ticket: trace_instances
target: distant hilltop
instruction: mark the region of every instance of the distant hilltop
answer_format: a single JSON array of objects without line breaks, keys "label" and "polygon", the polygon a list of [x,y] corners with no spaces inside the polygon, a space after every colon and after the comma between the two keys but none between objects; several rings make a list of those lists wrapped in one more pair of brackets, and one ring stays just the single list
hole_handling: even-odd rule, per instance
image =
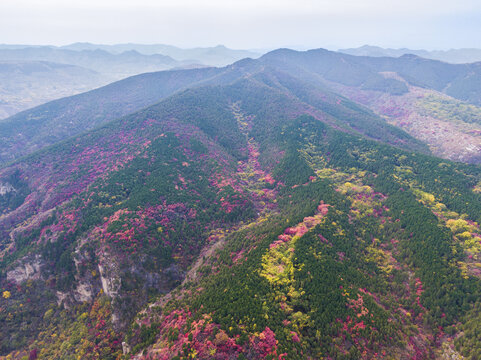
[{"label": "distant hilltop", "polygon": [[406,54],[410,54],[429,59],[439,60],[445,62],[458,64],[478,62],[481,61],[481,49],[469,48],[442,50],[435,50],[431,51],[420,49],[421,50],[416,50],[404,48],[398,49],[384,48],[375,46],[365,45],[358,48],[339,49],[338,51],[347,54],[359,56],[382,57],[399,57]]}]

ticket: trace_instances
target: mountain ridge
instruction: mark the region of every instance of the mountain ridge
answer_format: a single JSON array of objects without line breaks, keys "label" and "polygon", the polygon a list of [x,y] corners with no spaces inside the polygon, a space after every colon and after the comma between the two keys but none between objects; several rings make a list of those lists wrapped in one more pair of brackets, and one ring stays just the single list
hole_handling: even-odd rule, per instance
[{"label": "mountain ridge", "polygon": [[[85,98],[82,102],[87,102],[89,111],[93,108],[93,104],[99,100],[104,108],[102,109],[108,117],[103,118],[97,114],[90,126],[84,123],[85,116],[82,112],[82,107],[77,104],[75,112],[67,114],[69,121],[81,131],[103,124],[109,119],[113,119],[121,114],[125,115],[133,110],[145,107],[162,99],[162,95],[156,90],[148,96],[140,96],[138,106],[132,101],[141,95],[136,88],[139,84],[143,84],[142,80],[146,79],[148,83],[157,83],[155,76],[162,78],[176,78],[177,73],[185,75],[190,71],[178,71],[173,71],[162,73],[141,75],[80,95],[57,101],[17,115],[0,123],[5,137],[5,145],[12,141],[16,144],[21,144],[17,151],[27,154],[29,141],[36,140],[34,133],[43,133],[37,125],[51,129],[53,121],[61,121],[64,116],[62,111],[71,107],[79,99]],[[366,131],[365,134],[372,137],[381,139],[385,136],[384,141],[395,141],[396,136],[403,140],[399,142],[400,146],[406,139],[414,148],[423,149],[421,145],[406,137],[394,127],[386,132],[382,132],[390,126],[368,111],[354,121],[349,120],[349,107],[355,107],[354,103],[345,108],[341,125],[355,131]],[[228,67],[224,70],[213,69],[190,70],[191,74],[200,74],[195,86],[228,84],[239,80],[244,77],[256,79],[256,74],[269,73],[265,68],[259,69],[258,64],[248,61]],[[346,102],[347,99],[336,99],[337,95],[325,89],[312,87],[312,96],[307,102],[315,109],[317,105],[319,111],[329,114],[332,103],[337,102],[338,109],[333,113],[338,116],[343,113],[338,111],[344,106],[341,102]],[[113,103],[106,108],[98,94],[108,91],[113,94],[117,93],[117,86],[128,82],[132,82],[133,90],[125,91],[126,97],[115,97]],[[183,87],[192,86],[191,77],[187,76],[187,83],[172,82],[173,88],[164,90],[167,96],[176,91],[182,90]],[[294,88],[307,87],[291,76],[291,84]],[[8,131],[15,131],[22,138],[8,139]],[[14,154],[11,148],[4,147],[3,154],[10,156]],[[58,103],[62,105],[56,110],[59,115],[55,116],[55,112],[49,111],[49,106],[56,108]],[[356,121],[364,121],[364,128],[355,128]],[[369,121],[376,121],[378,129],[373,131],[372,125],[368,125]],[[19,118],[24,125],[23,131],[18,128]],[[68,130],[73,136],[75,129],[70,126]],[[61,132],[57,135],[61,138],[65,136],[65,132]],[[247,68],[239,67],[240,64],[248,64]],[[287,90],[291,97],[295,93],[291,90]],[[389,131],[393,134],[393,138],[389,140]],[[361,112],[361,108],[356,109],[358,116]],[[306,98],[303,100],[299,99],[295,101],[306,101]],[[41,119],[49,119],[47,122]],[[321,95],[315,94],[320,91]],[[159,84],[161,90],[163,85]],[[367,130],[370,126],[372,130]],[[121,108],[126,105],[125,109]]]},{"label": "mountain ridge", "polygon": [[344,53],[360,56],[377,56],[398,57],[410,54],[425,58],[443,61],[445,62],[459,64],[468,63],[472,63],[481,61],[481,50],[476,48],[451,49],[447,50],[417,50],[404,48],[398,49],[384,48],[376,46],[365,45],[357,48],[341,49],[337,51]]},{"label": "mountain ridge", "polygon": [[0,61],[0,74],[1,82],[0,91],[2,99],[0,106],[0,119],[6,118],[26,109],[31,108],[55,99],[75,94],[84,92],[93,88],[103,86],[110,82],[110,78],[89,69],[73,65],[56,63],[43,61]]}]

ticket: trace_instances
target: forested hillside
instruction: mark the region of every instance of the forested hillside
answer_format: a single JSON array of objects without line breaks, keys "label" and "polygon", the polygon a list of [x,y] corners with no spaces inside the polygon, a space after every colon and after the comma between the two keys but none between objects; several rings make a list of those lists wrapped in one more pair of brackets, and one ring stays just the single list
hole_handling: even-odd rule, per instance
[{"label": "forested hillside", "polygon": [[[260,84],[282,92],[295,101],[304,103],[303,107],[310,107],[312,112],[318,111],[332,116],[355,131],[364,133],[370,137],[418,150],[427,151],[422,143],[411,138],[407,138],[405,133],[389,125],[371,111],[356,104],[337,94],[324,85],[322,78],[312,81],[312,73],[308,76],[278,65],[274,62],[266,65],[260,60],[246,59],[224,68],[212,68],[170,71],[143,74],[129,78],[83,94],[57,100],[18,114],[0,122],[0,163],[5,163],[104,124],[112,120],[154,104],[178,91],[201,86],[222,86],[231,85],[243,79],[255,80]],[[384,78],[376,74],[376,78]]]},{"label": "forested hillside", "polygon": [[[476,155],[481,147],[481,128],[477,126],[477,112],[467,121],[463,118],[455,124],[438,113],[426,112],[425,104],[419,104],[421,98],[437,98],[436,102],[450,102],[455,105],[476,107],[480,105],[479,64],[456,65],[410,56],[396,58],[362,57],[333,52],[321,49],[302,52],[280,48],[257,59],[244,59],[223,68],[210,68],[167,71],[138,75],[80,95],[57,100],[26,111],[0,121],[0,163],[5,163],[106,123],[121,116],[137,111],[181,90],[194,87],[208,85],[216,86],[233,84],[240,79],[252,77],[264,84],[278,89],[318,110],[332,115],[346,122],[356,113],[356,120],[372,123],[373,128],[367,133],[367,123],[355,131],[364,131],[369,137],[391,142],[375,129],[383,127],[386,116],[389,123],[404,129],[420,142],[412,148],[419,151],[421,142],[427,144],[436,155],[451,159],[478,163],[480,158]],[[444,114],[457,111],[451,107],[450,111],[444,107]],[[415,117],[414,126],[404,126],[414,121],[409,117]],[[428,137],[432,131],[436,132],[433,140]],[[448,143],[452,150],[442,149]],[[347,103],[343,95],[353,102]],[[394,136],[402,137],[403,131]],[[454,138],[464,140],[457,143]],[[361,106],[367,106],[370,111]]]},{"label": "forested hillside", "polygon": [[85,93],[53,101],[29,110],[22,112],[0,122],[0,163],[8,162],[47,146],[57,143],[70,137],[94,128],[117,118],[139,110],[155,103],[177,91],[204,79],[212,77],[218,73],[217,69],[211,68],[209,69],[200,69],[151,73],[138,75]]},{"label": "forested hillside", "polygon": [[319,49],[300,52],[287,49],[279,49],[266,54],[260,58],[261,62],[277,64],[281,68],[291,69],[291,71],[315,73],[328,80],[345,85],[361,86],[364,90],[381,90],[397,95],[407,92],[407,88],[403,82],[396,79],[387,79],[379,73],[386,72],[395,72],[404,80],[411,85],[423,87],[439,91],[458,99],[470,102],[477,105],[481,105],[480,80],[481,63],[463,64],[450,64],[439,61],[426,59],[413,55],[407,54],[398,58],[386,57],[355,56]]},{"label": "forested hillside", "polygon": [[[480,202],[476,187],[481,169],[441,161],[434,158],[408,153],[335,131],[307,116],[279,129],[278,140],[286,153],[272,172],[276,181],[272,197],[276,207],[266,207],[258,218],[224,237],[222,248],[202,263],[178,291],[161,298],[139,315],[126,339],[135,346],[134,353],[151,344],[142,358],[212,358],[330,358],[363,359],[384,358],[432,358],[462,353],[468,358],[476,359],[475,321],[467,321],[475,314],[480,288],[477,232]],[[141,336],[147,332],[153,334],[149,339]],[[260,135],[252,131],[253,140]]]},{"label": "forested hillside", "polygon": [[[112,86],[60,101],[49,116],[36,109],[41,119],[60,125],[67,118],[85,131],[64,132],[65,138],[0,168],[0,355],[12,359],[386,359],[478,358],[481,284],[481,167],[433,157],[424,144],[364,107],[329,89],[333,81],[346,88],[366,87],[363,91],[377,91],[378,85],[393,96],[406,96],[412,86],[400,80],[390,81],[361,64],[350,68],[352,79],[333,65],[329,73],[313,59],[293,61],[297,54],[282,50],[264,60],[245,60],[223,69],[208,69],[143,75]],[[104,111],[102,120],[89,122],[93,113]],[[434,107],[440,116],[453,107]],[[42,129],[25,124],[27,130]]]}]

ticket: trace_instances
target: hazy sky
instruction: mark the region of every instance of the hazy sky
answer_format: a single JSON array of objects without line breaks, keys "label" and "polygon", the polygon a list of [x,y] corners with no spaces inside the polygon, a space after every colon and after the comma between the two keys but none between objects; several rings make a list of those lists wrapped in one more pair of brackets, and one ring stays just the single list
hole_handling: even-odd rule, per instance
[{"label": "hazy sky", "polygon": [[0,0],[0,43],[47,44],[61,45],[81,41],[110,44],[130,42],[145,43],[164,43],[185,47],[223,45],[235,48],[274,48],[284,46],[294,46],[308,48],[326,47],[331,49],[369,44],[387,47],[402,47],[436,49],[468,47],[481,47],[481,0],[257,0],[38,0]]}]

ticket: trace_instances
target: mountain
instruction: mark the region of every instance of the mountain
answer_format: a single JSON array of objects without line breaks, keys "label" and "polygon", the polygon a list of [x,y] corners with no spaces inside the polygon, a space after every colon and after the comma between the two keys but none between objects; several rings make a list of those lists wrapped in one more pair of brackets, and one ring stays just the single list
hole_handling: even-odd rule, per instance
[{"label": "mountain", "polygon": [[185,65],[191,65],[177,61],[168,56],[158,54],[152,55],[143,55],[133,50],[115,54],[98,49],[94,50],[75,51],[47,46],[37,47],[15,48],[0,49],[0,61],[18,62],[31,61],[45,61],[79,66],[90,69],[115,79],[121,79],[133,75],[146,72],[164,70]]},{"label": "mountain", "polygon": [[286,49],[281,49],[265,55],[259,60],[295,75],[312,84],[322,83],[333,91],[343,95],[356,103],[364,105],[391,123],[407,131],[414,137],[429,145],[431,151],[438,156],[457,161],[480,163],[479,152],[481,150],[480,95],[481,84],[479,83],[480,63],[457,65],[419,58],[413,55],[406,55],[399,58],[353,56],[320,49],[303,52],[298,52]]},{"label": "mountain", "polygon": [[[367,90],[379,90],[396,96],[407,92],[405,82],[411,85],[435,90],[446,94],[457,99],[479,105],[481,104],[480,81],[481,63],[465,64],[460,65],[443,63],[439,61],[425,59],[412,55],[405,55],[400,58],[353,56],[320,49],[301,52],[285,49],[281,49],[262,56],[261,60],[271,61],[292,71],[308,71],[321,75],[323,79],[349,86],[355,86]],[[402,80],[384,77],[382,72],[395,72]]]},{"label": "mountain", "polygon": [[[7,162],[95,127],[114,119],[158,102],[164,97],[187,87],[206,85],[224,85],[237,81],[243,77],[248,76],[272,88],[285,93],[303,103],[304,107],[323,112],[325,117],[332,123],[364,134],[372,138],[420,150],[424,146],[410,138],[406,138],[404,133],[391,126],[371,112],[334,93],[320,83],[305,83],[308,77],[295,77],[289,74],[289,69],[276,70],[276,63],[272,62],[272,66],[263,64],[268,60],[262,59],[258,61],[246,59],[224,68],[212,68],[172,71],[144,74],[126,79],[87,93],[55,101],[16,115],[0,122],[2,141],[0,145],[0,162]],[[381,76],[369,74],[383,80]]]},{"label": "mountain", "polygon": [[[404,79],[415,72],[418,58],[376,61],[319,50],[303,53],[280,49],[257,60],[246,59],[226,67],[142,74],[91,92],[50,103],[52,118],[42,106],[24,113],[33,117],[21,125],[33,133],[70,122],[86,131],[63,132],[64,140],[17,159],[0,169],[0,354],[12,358],[81,359],[266,359],[346,358],[344,359],[476,358],[479,346],[481,281],[480,262],[481,167],[433,157],[425,145],[367,108],[338,93],[376,94],[384,99],[405,99],[416,89],[435,91],[410,84],[423,78]],[[102,120],[88,120],[103,110]],[[388,66],[397,75],[383,76]],[[42,126],[30,127],[37,120]]]},{"label": "mountain", "polygon": [[0,119],[5,118],[21,111],[47,102],[56,99],[90,90],[108,83],[110,79],[94,71],[77,66],[40,61],[32,61],[16,62],[0,62],[0,98],[2,99],[0,103]]},{"label": "mountain", "polygon": [[364,45],[358,48],[340,49],[338,50],[339,52],[357,56],[384,57],[400,57],[407,54],[412,54],[423,58],[436,60],[456,64],[461,64],[479,62],[481,61],[481,49],[471,49],[467,48],[463,49],[437,50],[434,51],[406,49],[407,48],[397,49],[383,48],[375,46]]},{"label": "mountain", "polygon": [[244,58],[257,58],[262,55],[256,51],[230,49],[222,45],[214,47],[203,47],[185,49],[169,45],[157,44],[134,44],[130,43],[126,44],[104,45],[85,43],[76,43],[60,47],[64,49],[79,51],[86,50],[102,50],[117,54],[127,51],[136,51],[142,54],[149,55],[160,54],[169,56],[179,61],[185,61],[202,64],[210,66],[225,66]]},{"label": "mountain", "polygon": [[[256,60],[246,59],[221,69],[197,69],[146,74],[121,81],[89,93],[43,105],[0,122],[2,141],[0,145],[0,162],[6,162],[104,123],[115,118],[151,105],[176,91],[196,85],[216,85],[229,83],[249,74],[268,84],[279,88],[312,107],[339,117],[337,102],[341,103],[347,100],[338,93],[352,100],[347,107],[352,108],[342,115],[350,127],[356,127],[358,122],[364,121],[362,133],[373,138],[387,139],[378,129],[385,125],[385,120],[408,131],[413,137],[428,144],[434,154],[450,159],[476,163],[480,161],[479,154],[481,147],[481,123],[477,120],[481,111],[478,106],[481,98],[478,84],[481,70],[478,64],[456,65],[410,56],[390,58],[357,57],[320,49],[303,52],[281,49],[267,54]],[[371,108],[361,110],[355,103]],[[273,72],[277,74],[273,80],[268,77]],[[374,113],[382,116],[384,120],[378,119]],[[357,111],[354,119],[351,111]]]},{"label": "mountain", "polygon": [[109,121],[136,111],[153,104],[176,91],[216,75],[220,71],[214,68],[140,74],[85,93],[53,101],[30,110],[22,112],[0,122],[0,162],[7,162],[47,146],[94,128]]},{"label": "mountain", "polygon": [[[153,106],[25,158],[1,172],[6,201],[1,220],[3,245],[2,272],[2,352],[17,357],[33,355],[46,358],[113,358],[124,350],[145,358],[197,357],[202,358],[244,356],[254,358],[276,357],[299,358],[323,356],[361,358],[386,357],[387,351],[399,358],[410,356],[427,357],[453,343],[453,336],[463,329],[457,322],[477,315],[475,302],[480,290],[476,262],[476,237],[480,194],[471,190],[479,181],[481,169],[405,151],[334,128],[343,121],[331,115],[299,116],[313,110],[273,85],[275,73],[246,74],[230,84],[204,86],[178,93]],[[467,332],[455,342],[459,350],[470,351],[476,324],[466,322]],[[263,77],[271,80],[270,85],[259,81]]]}]

